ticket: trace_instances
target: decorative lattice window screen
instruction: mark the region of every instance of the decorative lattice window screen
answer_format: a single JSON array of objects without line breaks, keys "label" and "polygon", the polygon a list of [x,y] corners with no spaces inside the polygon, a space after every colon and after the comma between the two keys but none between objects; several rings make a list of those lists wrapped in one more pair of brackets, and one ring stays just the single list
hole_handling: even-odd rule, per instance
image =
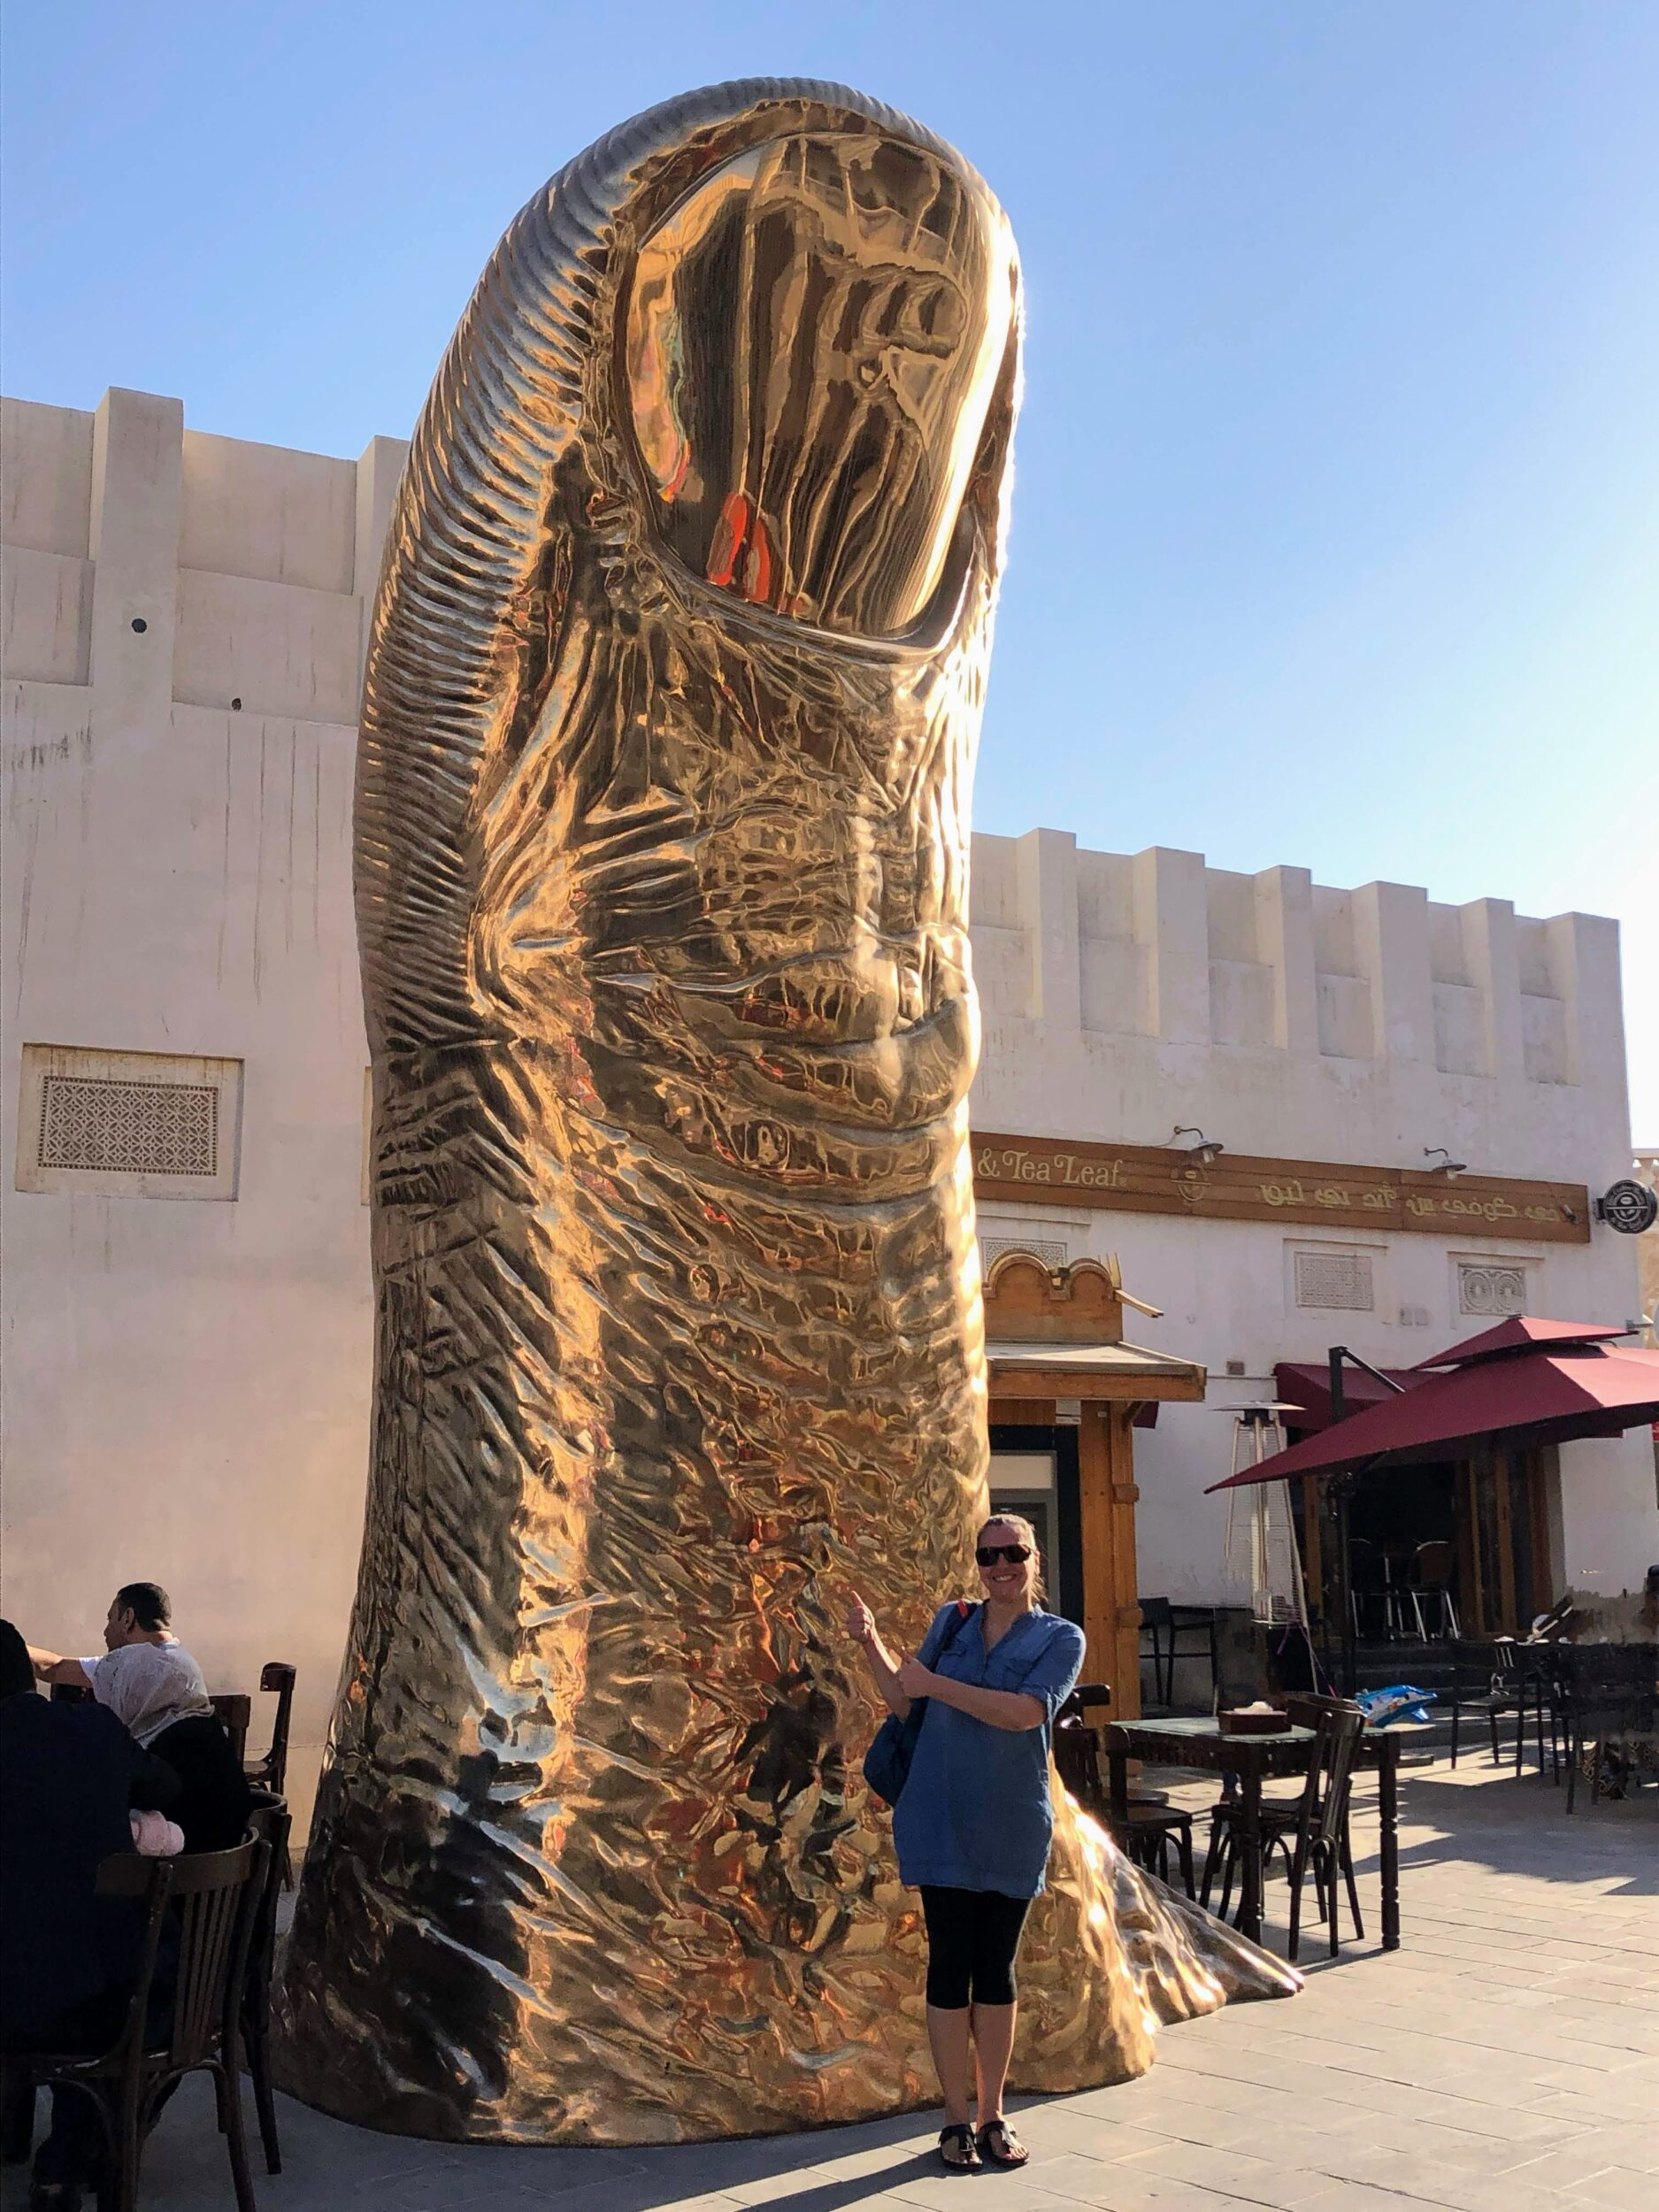
[{"label": "decorative lattice window screen", "polygon": [[39,1166],[87,1171],[110,1171],[212,1177],[217,1173],[219,1088],[215,1085],[148,1083],[50,1074],[44,1079],[36,1156]]},{"label": "decorative lattice window screen", "polygon": [[982,1265],[987,1271],[1002,1253],[1013,1250],[1029,1253],[1047,1267],[1062,1270],[1068,1263],[1068,1247],[1064,1240],[1014,1237],[985,1237],[980,1240]]},{"label": "decorative lattice window screen", "polygon": [[1297,1250],[1294,1255],[1295,1303],[1301,1309],[1370,1311],[1375,1308],[1371,1256],[1367,1254],[1315,1248]]},{"label": "decorative lattice window screen", "polygon": [[1525,1265],[1461,1262],[1457,1265],[1458,1306],[1462,1315],[1481,1317],[1501,1317],[1525,1313],[1527,1307],[1527,1272]]},{"label": "decorative lattice window screen", "polygon": [[234,1198],[242,1069],[240,1061],[109,1051],[96,1048],[25,1045],[16,1182],[19,1189],[45,1194],[100,1191],[133,1195]]}]

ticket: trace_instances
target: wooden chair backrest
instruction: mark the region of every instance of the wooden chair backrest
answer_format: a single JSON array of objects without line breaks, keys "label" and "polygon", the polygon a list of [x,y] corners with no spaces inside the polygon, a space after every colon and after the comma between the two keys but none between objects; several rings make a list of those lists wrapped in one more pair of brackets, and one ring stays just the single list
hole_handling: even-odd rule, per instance
[{"label": "wooden chair backrest", "polygon": [[[179,1928],[177,1972],[165,2062],[170,2070],[194,2067],[212,2055],[220,2036],[233,2036],[267,1859],[267,1845],[252,1839],[233,1850],[154,1860],[122,1855],[104,1862],[97,1884],[102,1895],[143,1896],[173,1907]],[[129,2016],[128,2030],[135,2024],[141,2034],[156,1958],[151,1944]]]},{"label": "wooden chair backrest", "polygon": [[251,1714],[251,1700],[247,1693],[210,1694],[210,1704],[230,1740],[239,1763],[244,1758],[247,1737]]},{"label": "wooden chair backrest", "polygon": [[1109,1705],[1112,1702],[1112,1693],[1110,1685],[1096,1682],[1077,1684],[1060,1707],[1056,1717],[1057,1721],[1083,1718],[1090,1707]]},{"label": "wooden chair backrest", "polygon": [[1287,1717],[1295,1721],[1298,1708],[1305,1717],[1298,1724],[1316,1724],[1316,1737],[1299,1809],[1297,1849],[1302,1853],[1312,1838],[1333,1844],[1340,1836],[1349,1798],[1353,1763],[1366,1721],[1361,1707],[1340,1699],[1306,1696],[1287,1701]]},{"label": "wooden chair backrest", "polygon": [[264,1758],[256,1763],[251,1770],[261,1785],[280,1796],[284,1792],[292,1705],[297,1670],[287,1662],[268,1662],[263,1666],[258,1685],[262,1692],[277,1694],[277,1705],[270,1746]]}]

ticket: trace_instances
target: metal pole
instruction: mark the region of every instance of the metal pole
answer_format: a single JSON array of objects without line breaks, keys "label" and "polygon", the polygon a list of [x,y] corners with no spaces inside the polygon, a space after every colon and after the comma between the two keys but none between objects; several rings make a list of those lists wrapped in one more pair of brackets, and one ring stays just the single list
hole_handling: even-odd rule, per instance
[{"label": "metal pole", "polygon": [[[1352,1478],[1346,1469],[1334,1477],[1336,1491],[1345,1696],[1352,1697],[1356,1686],[1356,1632],[1351,1577],[1349,1504]],[[1346,1416],[1344,1362],[1348,1356],[1346,1347],[1335,1346],[1328,1349],[1328,1369],[1332,1425],[1334,1428]]]},{"label": "metal pole", "polygon": [[1351,1700],[1357,1688],[1356,1628],[1351,1592],[1349,1503],[1354,1476],[1346,1471],[1338,1477],[1338,1509],[1344,1598],[1344,1694]]}]

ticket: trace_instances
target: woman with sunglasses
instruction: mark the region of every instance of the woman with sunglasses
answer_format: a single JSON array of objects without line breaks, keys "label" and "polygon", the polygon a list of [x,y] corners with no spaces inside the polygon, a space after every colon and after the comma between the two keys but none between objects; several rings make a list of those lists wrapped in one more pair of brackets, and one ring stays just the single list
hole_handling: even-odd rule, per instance
[{"label": "woman with sunglasses", "polygon": [[[920,1889],[928,1940],[927,2021],[930,2046],[946,2108],[939,2156],[949,2170],[1022,2166],[1030,2155],[1003,2116],[1002,2098],[1017,2020],[1014,1960],[1030,1900],[1042,1890],[1052,1836],[1049,1761],[1053,1717],[1077,1680],[1086,1647],[1080,1629],[1041,1608],[1041,1562],[1030,1522],[1000,1514],[981,1527],[975,1548],[983,1597],[972,1609],[956,1601],[940,1609],[914,1659],[891,1657],[862,1598],[854,1595],[848,1624],[889,1709],[902,1720],[917,1698],[927,1707],[893,1822],[902,1880]],[[970,2083],[977,2088],[978,2131],[970,2123]]]}]

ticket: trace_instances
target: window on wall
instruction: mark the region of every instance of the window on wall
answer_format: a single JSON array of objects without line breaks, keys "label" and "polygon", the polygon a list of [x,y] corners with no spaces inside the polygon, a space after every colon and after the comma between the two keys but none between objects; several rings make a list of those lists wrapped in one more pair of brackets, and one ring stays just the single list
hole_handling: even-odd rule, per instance
[{"label": "window on wall", "polygon": [[1498,1319],[1528,1311],[1528,1269],[1523,1262],[1459,1260],[1455,1263],[1457,1310],[1462,1316]]},{"label": "window on wall", "polygon": [[1291,1255],[1294,1303],[1302,1310],[1372,1311],[1377,1306],[1371,1253],[1325,1246],[1292,1247]]},{"label": "window on wall", "polygon": [[239,1060],[26,1043],[23,1049],[15,1185],[19,1191],[45,1194],[96,1192],[153,1198],[235,1199],[238,1181],[242,1064]]}]

